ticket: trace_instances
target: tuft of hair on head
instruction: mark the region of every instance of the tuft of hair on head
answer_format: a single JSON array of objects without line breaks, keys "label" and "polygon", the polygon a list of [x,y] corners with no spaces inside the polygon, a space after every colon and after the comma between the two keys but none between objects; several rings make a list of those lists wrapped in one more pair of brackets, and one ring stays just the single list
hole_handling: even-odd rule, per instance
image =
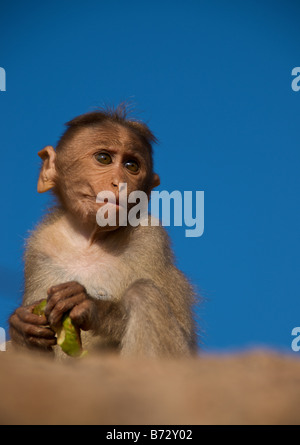
[{"label": "tuft of hair on head", "polygon": [[147,125],[144,122],[128,117],[131,112],[130,106],[127,102],[123,102],[116,106],[117,107],[111,106],[99,107],[94,111],[83,114],[76,117],[65,124],[68,127],[60,139],[56,148],[59,151],[67,144],[77,131],[84,127],[93,126],[98,126],[106,122],[109,122],[118,124],[133,131],[148,147],[152,155],[152,144],[157,143],[157,139]]}]

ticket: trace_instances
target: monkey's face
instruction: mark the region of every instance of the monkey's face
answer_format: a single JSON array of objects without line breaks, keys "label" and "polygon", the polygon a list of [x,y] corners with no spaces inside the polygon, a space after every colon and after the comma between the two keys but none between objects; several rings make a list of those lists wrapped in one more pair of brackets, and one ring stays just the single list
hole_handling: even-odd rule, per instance
[{"label": "monkey's face", "polygon": [[[106,123],[96,127],[88,127],[80,129],[67,146],[60,152],[56,154],[55,163],[55,191],[61,202],[71,213],[84,222],[96,224],[96,214],[101,204],[96,203],[97,194],[102,191],[109,191],[114,193],[116,199],[115,212],[119,212],[119,184],[127,183],[127,197],[132,191],[141,190],[149,194],[152,188],[156,185],[151,167],[151,156],[147,148],[142,142],[140,138],[129,129],[117,124]],[[118,226],[102,228],[104,230],[112,230]]]}]

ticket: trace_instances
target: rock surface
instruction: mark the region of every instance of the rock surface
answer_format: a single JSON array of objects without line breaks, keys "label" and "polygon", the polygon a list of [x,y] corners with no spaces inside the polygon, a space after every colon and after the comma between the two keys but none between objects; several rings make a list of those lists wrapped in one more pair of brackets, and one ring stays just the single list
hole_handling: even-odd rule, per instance
[{"label": "rock surface", "polygon": [[91,424],[114,425],[164,425],[235,424],[300,424],[300,361],[298,357],[284,355],[271,351],[258,351],[227,355],[205,355],[194,359],[159,361],[136,359],[124,359],[114,356],[89,356],[82,359],[71,359],[64,363],[58,363],[42,356],[12,352],[0,352],[0,424]]}]

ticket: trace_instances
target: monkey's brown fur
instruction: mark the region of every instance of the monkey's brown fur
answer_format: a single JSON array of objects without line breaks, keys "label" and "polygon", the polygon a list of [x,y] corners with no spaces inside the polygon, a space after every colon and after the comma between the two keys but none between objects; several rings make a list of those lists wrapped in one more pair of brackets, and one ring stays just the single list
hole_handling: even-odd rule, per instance
[{"label": "monkey's brown fur", "polygon": [[[168,236],[161,226],[115,227],[100,228],[96,222],[96,212],[99,207],[95,198],[100,190],[112,190],[118,199],[118,184],[126,182],[129,193],[135,190],[143,190],[149,195],[152,188],[159,184],[159,177],[153,172],[150,144],[154,137],[148,128],[139,123],[128,123],[122,114],[108,113],[105,120],[102,112],[100,121],[82,117],[74,120],[68,137],[64,136],[56,154],[52,147],[47,147],[39,153],[44,162],[40,175],[38,188],[41,193],[52,188],[61,204],[43,219],[28,240],[25,256],[25,290],[23,304],[10,318],[10,332],[13,343],[31,347],[59,352],[52,329],[59,324],[64,313],[70,310],[70,317],[83,331],[83,345],[85,349],[118,350],[124,355],[142,355],[151,357],[188,355],[195,351],[197,343],[193,315],[194,294],[191,286],[182,273],[175,267]],[[48,302],[44,318],[31,314],[35,303],[48,295]],[[107,165],[97,162],[98,151],[110,159]]]}]

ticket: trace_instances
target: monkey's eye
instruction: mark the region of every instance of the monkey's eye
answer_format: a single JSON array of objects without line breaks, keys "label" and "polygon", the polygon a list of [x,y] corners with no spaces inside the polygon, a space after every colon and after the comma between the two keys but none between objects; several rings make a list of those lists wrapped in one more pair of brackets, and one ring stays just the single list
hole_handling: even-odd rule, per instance
[{"label": "monkey's eye", "polygon": [[101,163],[104,164],[109,164],[113,161],[112,160],[111,156],[107,153],[99,153],[95,155],[96,160]]},{"label": "monkey's eye", "polygon": [[125,168],[134,173],[138,172],[139,170],[139,166],[137,162],[133,161],[128,161],[124,164],[125,166]]}]

